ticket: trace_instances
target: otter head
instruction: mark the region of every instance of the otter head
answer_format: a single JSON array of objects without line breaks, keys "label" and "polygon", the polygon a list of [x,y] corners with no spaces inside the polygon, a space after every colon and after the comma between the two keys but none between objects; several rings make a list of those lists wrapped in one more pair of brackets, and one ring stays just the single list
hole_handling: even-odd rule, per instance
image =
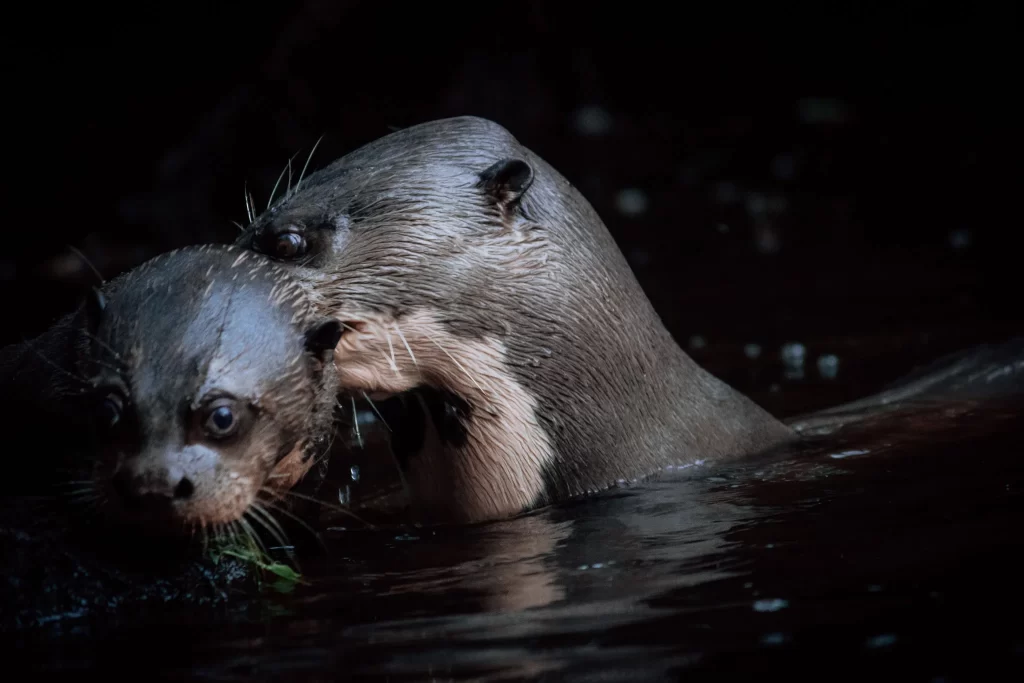
[{"label": "otter head", "polygon": [[196,247],[159,256],[94,293],[78,313],[83,332],[78,362],[81,375],[91,378],[91,395],[100,454],[92,475],[107,512],[120,521],[144,525],[148,529],[174,532],[229,525],[243,517],[262,493],[272,496],[293,486],[313,465],[313,442],[330,429],[335,395],[331,354],[342,330],[336,320],[317,318],[302,293],[286,273],[263,257],[230,247]]},{"label": "otter head", "polygon": [[665,330],[603,223],[586,200],[559,174],[499,125],[482,119],[466,117],[427,123],[386,136],[351,153],[308,178],[250,225],[236,242],[288,265],[321,311],[344,321],[345,331],[336,351],[341,388],[357,395],[386,396],[428,386],[444,399],[440,454],[410,464],[409,483],[426,507],[463,520],[501,517],[544,501],[588,492],[677,460],[709,454],[679,452],[680,438],[694,430],[681,411],[696,393],[710,391],[719,406],[731,398],[702,375]]}]

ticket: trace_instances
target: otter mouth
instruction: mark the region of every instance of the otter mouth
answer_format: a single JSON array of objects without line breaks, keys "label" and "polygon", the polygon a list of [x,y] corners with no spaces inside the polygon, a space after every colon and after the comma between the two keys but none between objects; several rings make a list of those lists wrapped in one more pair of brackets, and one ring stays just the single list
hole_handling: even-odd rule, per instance
[{"label": "otter mouth", "polygon": [[[339,395],[340,418],[339,427],[346,432],[347,457],[360,468],[376,471],[380,477],[396,476],[400,480],[412,460],[422,453],[429,441],[429,432],[433,431],[443,443],[455,442],[460,427],[445,417],[453,411],[452,404],[465,405],[461,399],[442,389],[426,385],[422,385],[402,392],[347,392]],[[332,454],[332,469],[338,457]],[[349,467],[338,467],[339,471],[348,471]]]}]

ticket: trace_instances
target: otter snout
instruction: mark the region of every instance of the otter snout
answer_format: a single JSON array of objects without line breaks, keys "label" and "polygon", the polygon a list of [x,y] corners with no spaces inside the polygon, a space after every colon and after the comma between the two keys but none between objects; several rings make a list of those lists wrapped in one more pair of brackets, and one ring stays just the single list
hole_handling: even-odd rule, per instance
[{"label": "otter snout", "polygon": [[126,508],[133,510],[151,509],[155,511],[166,509],[176,500],[184,501],[190,499],[195,491],[195,483],[179,468],[137,466],[132,463],[118,471],[112,478],[112,488]]},{"label": "otter snout", "polygon": [[110,478],[110,488],[128,522],[161,522],[186,526],[227,523],[241,517],[255,495],[252,478],[240,474],[225,466],[215,450],[201,445],[190,445],[183,448],[170,447],[141,453],[124,460]]}]

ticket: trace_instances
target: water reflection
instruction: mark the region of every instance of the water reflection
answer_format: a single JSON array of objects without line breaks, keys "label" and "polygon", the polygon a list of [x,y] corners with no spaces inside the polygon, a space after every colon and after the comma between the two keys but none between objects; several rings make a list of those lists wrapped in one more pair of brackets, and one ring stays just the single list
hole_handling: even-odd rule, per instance
[{"label": "water reflection", "polygon": [[168,646],[178,655],[167,664],[185,675],[219,679],[355,677],[367,680],[475,679],[641,680],[746,678],[784,662],[794,672],[848,679],[882,669],[914,679],[973,679],[988,666],[1019,664],[1024,632],[1015,618],[1024,603],[1019,590],[1018,527],[1024,519],[1024,464],[1019,457],[1022,401],[925,406],[805,441],[801,446],[740,463],[668,472],[656,480],[499,523],[463,527],[354,529],[329,535],[330,555],[304,567],[313,584],[228,611],[173,612],[65,633],[62,653],[53,654],[53,641],[23,642],[26,653],[51,666],[121,667],[127,654],[167,663]]}]

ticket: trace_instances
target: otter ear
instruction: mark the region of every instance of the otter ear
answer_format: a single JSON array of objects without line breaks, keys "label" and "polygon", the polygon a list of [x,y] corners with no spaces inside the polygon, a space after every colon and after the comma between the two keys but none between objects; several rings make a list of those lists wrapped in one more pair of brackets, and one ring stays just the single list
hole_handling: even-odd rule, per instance
[{"label": "otter ear", "polygon": [[305,347],[307,351],[317,355],[327,350],[333,350],[337,345],[342,335],[342,328],[341,323],[337,320],[328,318],[319,321],[305,333]]},{"label": "otter ear", "polygon": [[532,184],[534,176],[531,166],[525,161],[515,158],[508,158],[495,163],[481,173],[478,185],[499,204],[506,208],[514,207]]},{"label": "otter ear", "polygon": [[92,287],[83,305],[84,327],[89,334],[94,336],[97,334],[106,306],[106,299],[100,290],[96,287]]}]

